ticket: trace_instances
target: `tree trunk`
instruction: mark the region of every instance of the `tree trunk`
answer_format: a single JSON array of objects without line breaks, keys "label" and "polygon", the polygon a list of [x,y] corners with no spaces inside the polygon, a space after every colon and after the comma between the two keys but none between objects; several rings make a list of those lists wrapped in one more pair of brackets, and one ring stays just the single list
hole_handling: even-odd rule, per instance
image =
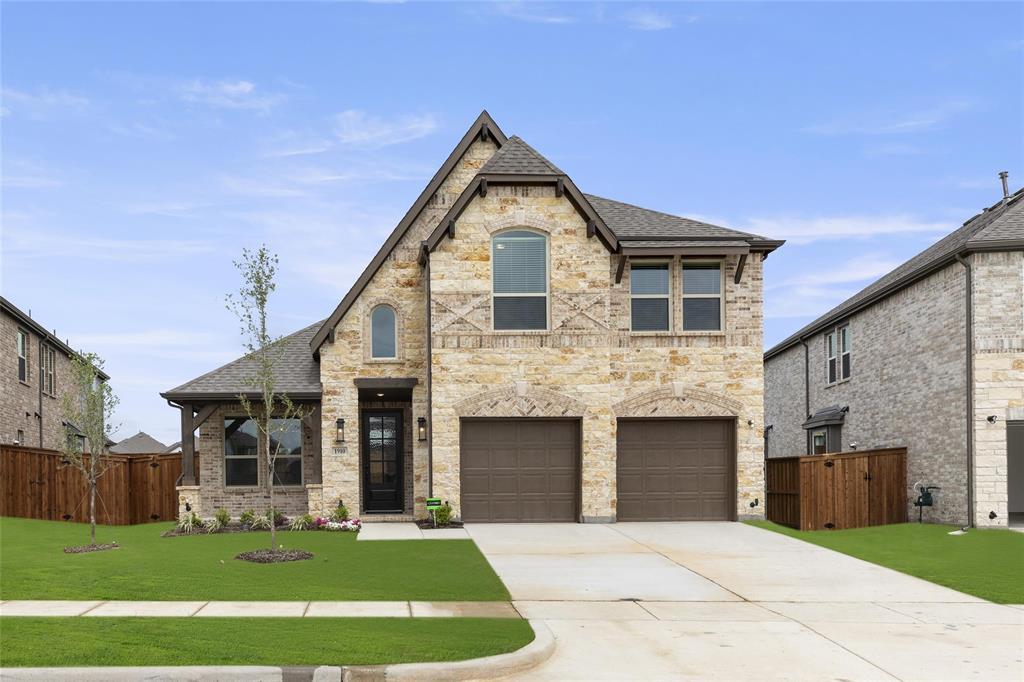
[{"label": "tree trunk", "polygon": [[276,511],[274,508],[274,483],[273,479],[274,475],[274,459],[271,454],[270,419],[268,414],[264,433],[266,448],[268,479],[268,494],[270,506],[269,512],[271,528],[270,527],[271,550],[277,552],[276,533],[276,522],[275,524]]},{"label": "tree trunk", "polygon": [[95,507],[96,485],[95,476],[90,483],[90,509],[89,513],[90,517],[91,533],[91,544],[96,545],[96,530]]}]

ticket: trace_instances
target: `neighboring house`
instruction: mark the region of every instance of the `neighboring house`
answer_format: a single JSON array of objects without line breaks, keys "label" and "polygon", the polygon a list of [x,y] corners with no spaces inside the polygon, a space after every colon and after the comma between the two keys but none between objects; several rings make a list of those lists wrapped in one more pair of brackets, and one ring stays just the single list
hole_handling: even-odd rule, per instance
[{"label": "neighboring house", "polygon": [[1004,184],[1004,199],[765,353],[766,455],[776,457],[892,446],[907,447],[908,511],[918,493],[913,484],[940,485],[935,508],[924,511],[927,519],[965,525],[971,513],[977,525],[1007,526],[1010,514],[1024,514],[1024,188],[1009,196]]},{"label": "neighboring house", "polygon": [[[425,517],[425,498],[434,495],[452,503],[455,516],[467,521],[574,521],[728,519],[763,515],[762,262],[781,242],[582,193],[568,176],[516,136],[509,139],[485,111],[468,131],[330,317],[285,338],[277,387],[308,408],[308,417],[288,424],[285,461],[276,468],[281,489],[274,500],[285,513],[322,512],[343,500],[352,513],[379,520]],[[197,482],[186,469],[182,497],[206,515],[223,505],[234,513],[265,504],[263,454],[236,401],[240,392],[255,397],[245,383],[252,361],[243,358],[162,394],[182,408],[182,434],[187,447],[198,425],[203,455]]]},{"label": "neighboring house", "polygon": [[147,454],[161,454],[167,451],[167,446],[144,432],[140,432],[109,447],[109,452],[115,454],[128,455]]},{"label": "neighboring house", "polygon": [[[181,441],[177,441],[167,447],[163,452],[166,454],[179,454],[182,452]],[[199,453],[199,442],[198,438],[193,438],[193,453]]]},{"label": "neighboring house", "polygon": [[[5,298],[0,297],[0,345],[3,349],[0,358],[0,443],[59,450],[68,437],[82,438],[77,426],[65,423],[62,416],[61,398],[72,386],[70,359],[76,353],[64,342]],[[104,382],[110,378],[101,372],[99,376]]]}]

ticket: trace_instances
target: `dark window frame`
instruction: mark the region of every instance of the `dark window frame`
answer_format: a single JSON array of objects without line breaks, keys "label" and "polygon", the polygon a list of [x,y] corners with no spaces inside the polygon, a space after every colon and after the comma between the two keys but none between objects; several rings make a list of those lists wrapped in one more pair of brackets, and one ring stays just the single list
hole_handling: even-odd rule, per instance
[{"label": "dark window frame", "polygon": [[29,356],[30,340],[30,336],[28,332],[18,326],[16,333],[16,351],[18,362],[17,372],[19,381],[29,385],[30,371]]},{"label": "dark window frame", "polygon": [[[726,309],[725,301],[726,293],[725,270],[725,263],[723,259],[694,258],[685,258],[680,260],[680,281],[679,285],[681,302],[680,308],[681,314],[680,327],[683,334],[721,334],[725,332],[726,320]],[[719,316],[717,329],[689,329],[686,325],[686,303],[688,299],[693,300],[702,299],[719,301]],[[718,294],[687,293],[685,287],[685,273],[687,266],[708,266],[713,265],[717,267],[719,275]]]},{"label": "dark window frame", "polygon": [[[275,457],[274,466],[274,486],[281,488],[292,488],[304,486],[304,474],[305,474],[303,457],[304,455],[304,431],[302,419],[294,417],[288,420],[276,418],[272,418],[271,422],[289,421],[294,422],[297,427],[298,435],[298,453],[293,452],[286,454],[279,454]],[[285,483],[279,481],[277,467],[279,463],[291,461],[297,459],[299,467],[298,483]],[[269,463],[270,453],[267,453],[268,467],[269,472]]]},{"label": "dark window frame", "polygon": [[852,343],[849,323],[836,326],[826,332],[824,337],[825,349],[825,370],[826,386],[832,386],[850,379],[852,375]]},{"label": "dark window frame", "polygon": [[[398,338],[399,320],[397,308],[387,303],[381,303],[371,308],[369,321],[370,333],[370,356],[371,360],[379,361],[388,360],[397,360],[399,355],[399,342]],[[377,312],[384,309],[390,310],[393,316],[392,333],[392,339],[394,351],[392,355],[376,355],[376,345],[377,337],[374,325],[374,318]]]},{"label": "dark window frame", "polygon": [[[256,442],[252,453],[237,454],[228,452],[228,435],[227,431],[229,423],[239,420],[243,420],[241,424],[233,430],[232,434],[242,428],[246,421],[254,421],[247,416],[243,415],[233,416],[229,415],[224,417],[223,424],[224,432],[222,452],[224,461],[223,472],[223,483],[225,488],[256,488],[260,486],[261,479],[260,470],[260,445],[259,430],[256,426]],[[233,483],[229,481],[229,473],[227,463],[227,459],[244,460],[255,460],[256,466],[256,482]]]},{"label": "dark window frame", "polygon": [[[673,260],[645,260],[630,263],[630,332],[637,334],[654,334],[671,332],[673,328],[673,308],[672,293],[673,285],[672,280]],[[635,329],[634,324],[634,317],[633,306],[636,299],[647,300],[665,300],[667,308],[666,323],[664,329]],[[633,273],[637,270],[665,268],[667,283],[665,294],[636,294],[633,289],[634,285]]]}]

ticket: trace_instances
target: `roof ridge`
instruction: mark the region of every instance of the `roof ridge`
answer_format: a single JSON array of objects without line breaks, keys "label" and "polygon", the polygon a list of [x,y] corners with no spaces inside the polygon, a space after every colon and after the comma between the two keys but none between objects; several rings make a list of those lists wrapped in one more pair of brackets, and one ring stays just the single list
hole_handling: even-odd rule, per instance
[{"label": "roof ridge", "polygon": [[[180,392],[189,385],[199,381],[231,366],[243,361],[250,356],[249,352],[244,354],[201,375],[187,381],[165,392],[171,394]],[[325,322],[327,318],[306,326],[301,329],[281,337],[277,342],[283,342],[291,338],[308,331],[314,327],[318,328]]]}]

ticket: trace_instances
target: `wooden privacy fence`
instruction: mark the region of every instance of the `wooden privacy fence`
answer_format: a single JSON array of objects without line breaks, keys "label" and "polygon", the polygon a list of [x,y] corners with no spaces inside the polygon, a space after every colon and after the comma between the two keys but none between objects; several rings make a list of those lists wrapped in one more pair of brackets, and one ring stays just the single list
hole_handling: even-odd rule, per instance
[{"label": "wooden privacy fence", "polygon": [[802,530],[842,529],[907,522],[906,448],[892,448],[823,455],[766,459],[767,520]]},{"label": "wooden privacy fence", "polygon": [[[61,453],[55,451],[6,445],[0,445],[0,515],[50,520],[66,520],[88,523],[88,487],[86,479],[78,469],[63,463]],[[153,454],[149,455],[104,455],[110,466],[98,480],[96,510],[97,523],[112,525],[125,525],[172,520],[177,517],[178,507],[176,483],[181,473],[181,454]]]}]

